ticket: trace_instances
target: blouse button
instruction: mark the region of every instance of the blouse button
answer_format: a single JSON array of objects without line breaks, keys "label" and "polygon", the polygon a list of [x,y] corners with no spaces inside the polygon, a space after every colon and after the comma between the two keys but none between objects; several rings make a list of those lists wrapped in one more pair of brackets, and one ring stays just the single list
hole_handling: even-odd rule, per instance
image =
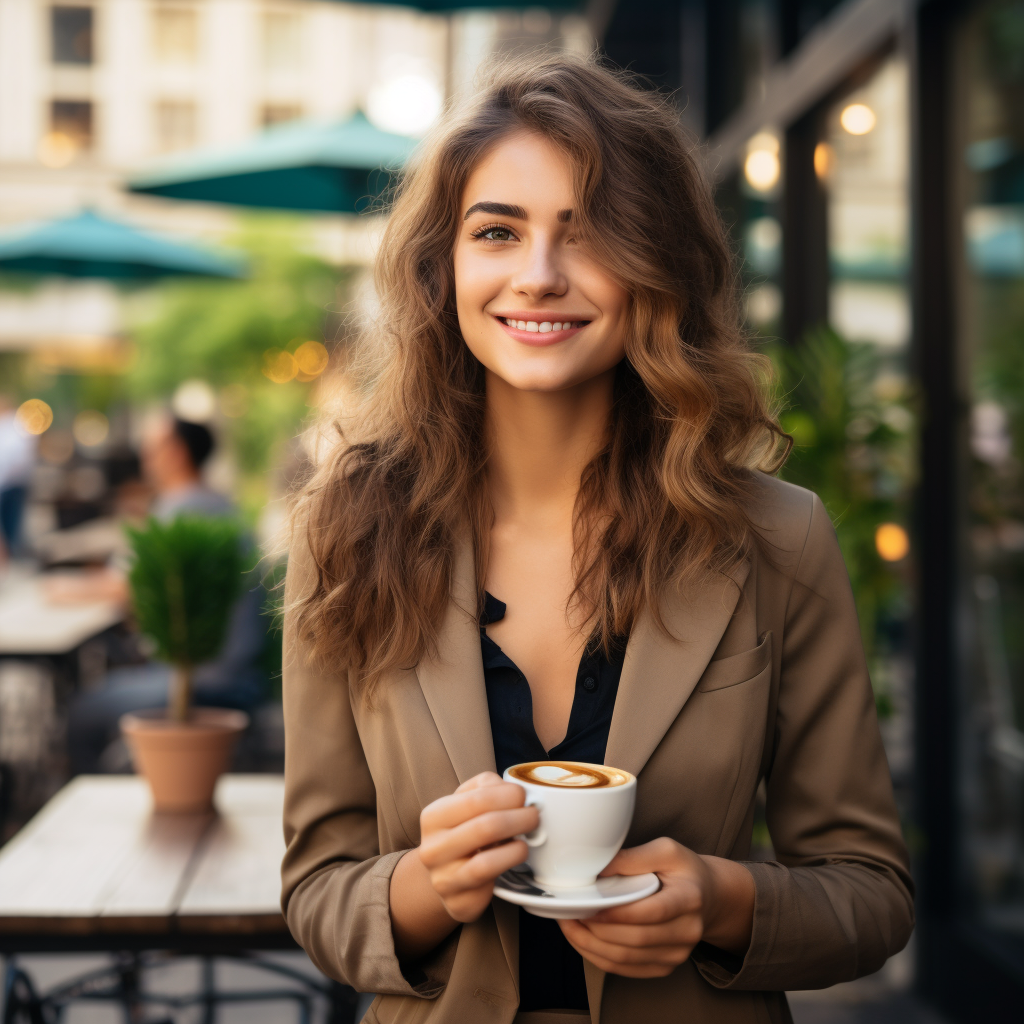
[{"label": "blouse button", "polygon": [[592,693],[597,687],[597,681],[593,677],[587,676],[583,683],[584,689]]}]

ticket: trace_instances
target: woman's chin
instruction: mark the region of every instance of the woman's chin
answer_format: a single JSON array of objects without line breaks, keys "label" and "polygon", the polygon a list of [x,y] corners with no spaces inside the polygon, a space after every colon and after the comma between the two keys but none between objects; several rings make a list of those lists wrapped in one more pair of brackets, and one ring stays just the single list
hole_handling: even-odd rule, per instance
[{"label": "woman's chin", "polygon": [[605,372],[603,368],[591,374],[578,366],[561,368],[547,367],[542,368],[532,367],[515,368],[505,367],[490,370],[490,375],[507,388],[517,391],[532,393],[557,393],[576,387]]}]

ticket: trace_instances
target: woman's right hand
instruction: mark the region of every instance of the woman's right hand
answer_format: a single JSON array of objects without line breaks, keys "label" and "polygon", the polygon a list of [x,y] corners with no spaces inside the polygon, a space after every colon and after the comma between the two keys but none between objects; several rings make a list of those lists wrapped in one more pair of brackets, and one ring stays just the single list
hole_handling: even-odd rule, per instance
[{"label": "woman's right hand", "polygon": [[429,874],[430,882],[451,918],[462,923],[476,921],[491,901],[495,880],[505,871],[523,862],[527,853],[526,843],[513,837],[533,830],[540,824],[537,808],[524,806],[525,792],[522,787],[502,780],[494,772],[484,772],[466,781],[452,794],[434,801],[420,812],[421,840],[416,853]]}]

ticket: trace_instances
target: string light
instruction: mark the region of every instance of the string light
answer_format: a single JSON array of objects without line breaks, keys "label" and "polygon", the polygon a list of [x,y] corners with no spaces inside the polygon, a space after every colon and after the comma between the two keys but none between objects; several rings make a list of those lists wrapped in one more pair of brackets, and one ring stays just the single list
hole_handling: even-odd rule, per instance
[{"label": "string light", "polygon": [[875,545],[879,555],[884,561],[895,562],[902,560],[909,553],[910,543],[907,531],[900,525],[893,523],[885,523],[878,526],[875,535]]},{"label": "string light", "polygon": [[862,103],[854,103],[845,107],[840,116],[840,123],[846,132],[853,135],[860,136],[869,133],[875,126],[877,120],[874,111],[868,106]]}]

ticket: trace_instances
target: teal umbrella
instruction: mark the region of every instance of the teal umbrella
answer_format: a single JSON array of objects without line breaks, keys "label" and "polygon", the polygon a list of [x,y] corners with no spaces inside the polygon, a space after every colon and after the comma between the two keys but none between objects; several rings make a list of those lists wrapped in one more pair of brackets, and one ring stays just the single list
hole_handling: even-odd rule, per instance
[{"label": "teal umbrella", "polygon": [[98,278],[116,280],[140,280],[171,276],[241,277],[245,271],[241,261],[144,231],[123,222],[102,216],[89,209],[76,214],[29,228],[0,235],[0,270],[82,278]]},{"label": "teal umbrella", "polygon": [[215,202],[246,206],[311,211],[354,212],[370,204],[384,192],[390,179],[389,171],[400,169],[414,148],[417,140],[376,129],[360,111],[346,121],[330,123],[301,121],[275,126],[236,148],[187,154],[129,181],[129,190],[184,200]]}]

